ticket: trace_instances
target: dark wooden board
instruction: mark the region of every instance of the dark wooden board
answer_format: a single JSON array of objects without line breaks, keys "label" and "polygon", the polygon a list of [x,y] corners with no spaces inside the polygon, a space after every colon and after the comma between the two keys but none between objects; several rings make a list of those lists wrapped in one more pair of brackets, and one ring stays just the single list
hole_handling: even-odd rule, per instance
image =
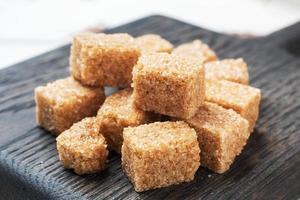
[{"label": "dark wooden board", "polygon": [[172,19],[157,15],[144,18],[117,28],[111,29],[105,32],[127,32],[135,36],[147,33],[157,33],[168,39],[176,45],[198,38],[206,42],[217,51],[220,58],[233,57],[243,57],[249,65],[251,80],[251,85],[262,89],[263,94],[260,111],[260,117],[255,130],[243,152],[236,160],[229,171],[221,175],[215,174],[204,168],[200,168],[192,182],[141,193],[136,193],[121,169],[119,156],[111,153],[108,169],[98,174],[78,176],[71,171],[64,169],[59,163],[55,146],[55,138],[44,130],[36,127],[35,122],[33,91],[35,87],[68,75],[68,67],[69,45],[57,49],[0,71],[0,199],[200,199],[295,199],[300,198],[300,64],[300,23],[264,38],[245,40],[213,32]]}]

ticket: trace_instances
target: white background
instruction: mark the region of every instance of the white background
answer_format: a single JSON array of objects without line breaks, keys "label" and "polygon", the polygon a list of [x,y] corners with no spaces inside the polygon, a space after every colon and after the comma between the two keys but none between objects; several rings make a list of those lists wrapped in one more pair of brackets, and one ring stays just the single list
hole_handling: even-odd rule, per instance
[{"label": "white background", "polygon": [[193,0],[185,0],[181,1],[173,0],[150,0],[148,1],[136,0],[28,0],[0,0],[0,68],[2,68],[57,47],[69,41],[73,33],[91,28],[104,28],[116,26],[136,19],[147,15],[156,14],[160,14],[177,18],[202,27],[221,32],[254,34],[260,36],[266,35],[274,31],[294,23],[300,20],[300,0]]}]

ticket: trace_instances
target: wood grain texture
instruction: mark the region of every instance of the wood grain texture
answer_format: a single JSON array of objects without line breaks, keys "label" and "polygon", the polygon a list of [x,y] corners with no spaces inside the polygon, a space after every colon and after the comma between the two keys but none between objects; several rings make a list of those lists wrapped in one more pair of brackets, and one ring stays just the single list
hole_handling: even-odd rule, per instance
[{"label": "wood grain texture", "polygon": [[[281,40],[288,32],[282,31],[267,38],[255,40],[244,40],[233,37],[212,32],[185,23],[161,16],[151,16],[105,32],[127,32],[135,36],[147,33],[156,33],[166,38],[176,45],[198,38],[209,44],[216,51],[220,58],[235,57],[243,57],[249,65],[251,84],[262,89],[262,98],[259,121],[246,147],[227,173],[221,175],[215,174],[204,168],[199,168],[194,181],[183,184],[141,193],[136,193],[121,169],[119,156],[112,153],[109,157],[110,162],[108,169],[98,174],[79,176],[70,171],[63,168],[59,162],[55,145],[55,138],[44,130],[36,127],[35,122],[33,91],[35,87],[68,75],[68,68],[69,44],[63,47],[0,71],[0,189],[1,199],[119,199],[241,199],[296,199],[300,197],[300,88],[300,59],[297,55],[297,49],[292,55],[288,49],[291,40]],[[292,34],[294,41],[298,41],[300,32]]]}]

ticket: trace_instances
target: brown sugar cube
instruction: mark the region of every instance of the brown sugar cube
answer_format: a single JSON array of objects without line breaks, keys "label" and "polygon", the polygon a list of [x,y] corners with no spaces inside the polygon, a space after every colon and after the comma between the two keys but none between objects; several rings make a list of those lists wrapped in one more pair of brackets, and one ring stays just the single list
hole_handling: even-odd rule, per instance
[{"label": "brown sugar cube", "polygon": [[57,137],[57,147],[59,155],[59,158],[64,167],[71,169],[74,169],[75,173],[80,174],[88,174],[97,172],[102,170],[105,168],[108,154],[107,146],[104,138],[99,132],[99,125],[95,117],[89,117],[91,118],[86,118],[81,121],[76,123],[69,129],[65,131]]},{"label": "brown sugar cube", "polygon": [[205,76],[206,80],[226,80],[242,84],[244,84],[248,85],[249,83],[249,77],[247,65],[244,61],[244,60],[240,58],[238,59],[226,59],[219,61],[217,61],[209,62],[204,65],[205,67]]},{"label": "brown sugar cube", "polygon": [[186,121],[189,125],[195,129],[197,133],[199,145],[201,150],[201,165],[206,167],[218,173],[223,173],[229,169],[234,160],[236,156],[240,154],[250,134],[248,128],[248,122],[242,117],[234,111],[230,109],[226,109],[222,107],[212,103],[206,103],[202,106],[201,106],[196,115]]},{"label": "brown sugar cube", "polygon": [[192,181],[196,172],[200,165],[200,151],[195,130],[189,127],[186,123],[177,121],[179,122],[156,122],[151,124],[134,127],[124,128],[124,142],[122,148],[122,167],[137,192],[163,187],[184,182]]},{"label": "brown sugar cube", "polygon": [[141,50],[143,52],[165,52],[169,53],[172,51],[173,47],[173,46],[170,42],[163,38],[158,35],[152,34],[148,34],[135,38],[135,41],[137,45]]},{"label": "brown sugar cube", "polygon": [[251,133],[255,126],[256,121],[259,115],[259,107],[261,96],[261,92],[259,89],[246,85],[244,85],[224,80],[219,81],[206,81],[206,101],[212,102],[224,107],[227,108],[233,109],[243,117],[248,120],[249,124],[249,129]]},{"label": "brown sugar cube", "polygon": [[154,116],[150,113],[137,109],[132,103],[132,88],[127,88],[111,95],[107,97],[101,108],[99,109],[97,117],[100,125],[100,131],[106,139],[109,148],[116,151],[116,152],[120,153],[123,140],[123,128],[130,126],[137,126],[146,123],[150,122]]},{"label": "brown sugar cube", "polygon": [[134,42],[134,38],[127,34],[108,34],[82,33],[74,36],[71,49],[70,66],[71,73],[75,79],[79,80],[82,84],[86,85],[97,86],[101,85],[106,86],[112,86],[125,87],[130,86],[132,75],[131,75],[133,66],[135,65],[140,55],[140,51]]},{"label": "brown sugar cube", "polygon": [[208,45],[204,43],[200,40],[195,40],[189,43],[185,43],[180,45],[173,50],[172,54],[179,55],[183,55],[188,56],[199,59],[204,63],[217,60],[217,58],[216,54]]},{"label": "brown sugar cube", "polygon": [[201,62],[196,59],[192,59],[188,57],[171,55],[166,53],[154,53],[141,56],[133,70],[133,85],[134,89],[133,96],[134,104],[139,108],[145,111],[152,111],[156,113],[183,118],[188,118],[194,115],[198,108],[202,103],[205,97],[204,73],[204,69]]},{"label": "brown sugar cube", "polygon": [[105,98],[103,87],[92,88],[83,86],[71,77],[67,78],[58,80],[52,83],[49,83],[45,86],[40,86],[35,89],[36,115],[36,120],[38,125],[57,135],[71,127],[73,123],[77,122],[86,117],[92,116],[96,115],[98,109],[99,109]]}]

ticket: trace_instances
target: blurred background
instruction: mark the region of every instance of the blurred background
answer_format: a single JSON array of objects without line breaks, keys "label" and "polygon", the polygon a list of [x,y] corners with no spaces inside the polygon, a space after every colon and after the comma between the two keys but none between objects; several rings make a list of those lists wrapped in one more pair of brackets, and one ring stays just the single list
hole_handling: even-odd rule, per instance
[{"label": "blurred background", "polygon": [[182,1],[172,0],[150,0],[148,1],[138,0],[29,0],[0,0],[0,69],[55,48],[69,42],[73,33],[81,31],[90,30],[98,31],[107,28],[117,26],[148,15],[159,14],[172,17],[212,30],[229,34],[248,35],[256,37],[264,36],[294,23],[300,20],[300,0],[221,0],[186,0]]}]

